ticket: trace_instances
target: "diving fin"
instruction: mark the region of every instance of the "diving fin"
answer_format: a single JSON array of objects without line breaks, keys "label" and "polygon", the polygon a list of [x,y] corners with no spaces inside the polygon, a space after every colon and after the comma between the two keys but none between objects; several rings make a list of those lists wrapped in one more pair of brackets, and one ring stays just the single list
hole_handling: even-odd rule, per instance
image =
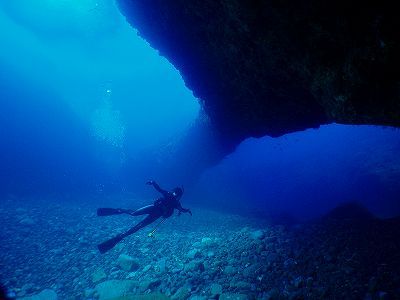
[{"label": "diving fin", "polygon": [[103,254],[112,249],[118,243],[124,238],[122,235],[119,235],[106,241],[102,243],[97,246],[101,254]]}]

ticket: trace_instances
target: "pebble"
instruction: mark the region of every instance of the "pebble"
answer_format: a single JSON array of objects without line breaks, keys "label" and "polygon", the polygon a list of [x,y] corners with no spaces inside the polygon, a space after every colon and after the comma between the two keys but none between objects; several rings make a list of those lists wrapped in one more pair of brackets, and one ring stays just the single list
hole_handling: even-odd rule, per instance
[{"label": "pebble", "polygon": [[106,278],[107,277],[106,274],[102,268],[100,268],[96,270],[92,275],[92,282],[95,283],[96,283]]},{"label": "pebble", "polygon": [[193,258],[199,257],[201,256],[201,252],[197,249],[193,249],[189,251],[186,256],[190,259],[195,259]]},{"label": "pebble", "polygon": [[235,269],[233,266],[227,266],[226,268],[225,266],[224,272],[225,274],[230,275],[237,273],[236,267]]},{"label": "pebble", "polygon": [[22,299],[19,300],[57,300],[57,293],[53,290],[50,289],[46,289],[44,290],[38,294],[31,296],[27,297],[23,297]]},{"label": "pebble", "polygon": [[[18,222],[27,217],[26,211],[22,219],[13,218],[16,225],[9,231],[27,232],[16,236],[15,245],[28,245],[29,255],[33,253],[39,256],[31,261],[24,253],[22,248],[16,248],[21,257],[14,258],[12,253],[0,253],[1,258],[5,261],[13,258],[15,265],[12,270],[4,272],[10,279],[3,283],[24,300],[26,296],[48,287],[58,294],[58,299],[108,299],[105,290],[119,292],[113,296],[120,297],[124,293],[142,294],[143,299],[163,299],[167,296],[174,300],[183,299],[219,299],[226,300],[263,299],[322,299],[340,295],[336,298],[346,299],[345,292],[350,293],[348,286],[354,287],[354,291],[361,291],[363,296],[370,295],[371,299],[390,299],[394,291],[386,291],[379,274],[366,274],[366,278],[376,276],[363,291],[363,283],[359,283],[351,276],[357,269],[357,260],[353,259],[351,265],[343,259],[354,257],[352,252],[343,253],[336,246],[334,254],[330,243],[336,239],[324,241],[313,240],[315,234],[321,236],[320,229],[315,229],[308,225],[303,225],[309,232],[307,240],[300,234],[294,235],[288,228],[269,226],[264,228],[239,225],[235,227],[228,221],[225,230],[210,227],[204,218],[204,228],[197,224],[187,223],[178,229],[166,222],[162,229],[166,234],[159,233],[154,239],[145,239],[141,231],[131,236],[104,256],[100,255],[95,247],[96,243],[103,240],[109,234],[126,229],[125,221],[117,218],[102,219],[87,214],[88,220],[82,219],[83,225],[69,222],[67,218],[48,220],[56,231],[57,238],[41,239],[28,226],[24,227]],[[336,289],[333,293],[329,283],[343,282],[343,278],[347,278],[344,284]],[[43,220],[39,216],[28,210],[32,220]],[[43,261],[42,268],[38,268],[37,261]],[[37,241],[30,243],[29,239],[34,237]],[[323,249],[314,254],[313,249]],[[385,272],[391,266],[385,264]],[[65,272],[59,273],[62,265]],[[83,249],[82,244],[91,248]],[[53,228],[45,228],[49,233]],[[134,253],[134,257],[129,256],[128,253]],[[105,222],[104,228],[99,222]],[[62,220],[66,225],[59,225]],[[339,242],[346,242],[347,237]],[[53,279],[46,275],[53,274]],[[313,254],[306,257],[304,253]],[[195,219],[190,222],[201,222]],[[294,243],[300,241],[308,243]]]},{"label": "pebble", "polygon": [[117,264],[122,270],[127,271],[131,271],[136,270],[140,267],[139,263],[134,260],[134,258],[129,256],[125,254],[121,254],[118,258],[117,260]]},{"label": "pebble", "polygon": [[222,294],[222,286],[219,284],[215,284],[215,283],[211,285],[210,289],[211,295],[218,295]]},{"label": "pebble", "polygon": [[251,235],[251,238],[255,240],[259,240],[263,239],[264,235],[265,237],[264,231],[260,230],[255,231],[251,232],[250,237]]}]

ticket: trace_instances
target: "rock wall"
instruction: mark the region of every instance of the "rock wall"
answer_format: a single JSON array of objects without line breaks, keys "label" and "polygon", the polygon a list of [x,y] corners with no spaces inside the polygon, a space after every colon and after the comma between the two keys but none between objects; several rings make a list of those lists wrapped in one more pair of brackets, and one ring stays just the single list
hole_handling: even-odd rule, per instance
[{"label": "rock wall", "polygon": [[275,136],[332,122],[352,124],[372,124],[400,126],[400,58],[400,41],[399,37],[400,21],[392,4],[388,1],[363,2],[355,1],[332,1],[308,0],[304,1],[218,0],[118,0],[120,9],[132,26],[138,30],[139,34],[172,63],[181,72],[186,84],[202,102],[203,107],[221,136],[229,144],[239,143],[245,137],[269,135]]}]

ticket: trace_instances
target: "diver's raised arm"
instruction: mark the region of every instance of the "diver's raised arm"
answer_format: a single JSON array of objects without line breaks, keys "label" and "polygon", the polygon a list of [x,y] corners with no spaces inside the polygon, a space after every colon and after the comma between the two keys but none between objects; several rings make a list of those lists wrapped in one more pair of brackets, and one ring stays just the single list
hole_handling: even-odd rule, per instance
[{"label": "diver's raised arm", "polygon": [[159,185],[153,180],[151,180],[147,182],[148,185],[152,185],[156,190],[165,196],[168,195],[168,191],[161,189]]},{"label": "diver's raised arm", "polygon": [[182,207],[180,203],[179,202],[175,208],[179,211],[179,214],[183,212],[183,213],[187,213],[186,212],[190,214],[192,217],[192,213],[190,209],[184,208]]}]

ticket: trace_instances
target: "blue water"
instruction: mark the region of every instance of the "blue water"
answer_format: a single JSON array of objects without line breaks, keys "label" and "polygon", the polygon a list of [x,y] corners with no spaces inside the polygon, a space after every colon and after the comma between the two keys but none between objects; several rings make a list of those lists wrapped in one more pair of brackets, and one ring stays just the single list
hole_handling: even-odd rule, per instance
[{"label": "blue water", "polygon": [[343,202],[360,202],[378,216],[385,218],[400,215],[400,205],[398,198],[400,191],[400,161],[397,154],[400,150],[400,131],[396,129],[370,126],[349,126],[333,124],[316,129],[312,129],[275,138],[248,139],[241,144],[234,153],[225,158],[218,166],[205,171],[196,187],[196,191],[207,202],[217,208],[228,207],[233,210],[262,215],[277,215],[284,214],[303,220],[319,217]]},{"label": "blue water", "polygon": [[[1,194],[20,192],[32,193],[63,192],[75,190],[93,192],[93,187],[106,185],[114,191],[121,190],[121,186],[109,182],[119,180],[118,170],[145,152],[151,151],[184,134],[198,114],[199,104],[185,85],[178,71],[145,42],[125,21],[112,1],[45,1],[42,8],[28,1],[3,1],[1,5],[0,24],[4,29],[0,34],[2,46],[0,52],[1,123],[2,181]],[[57,19],[54,14],[62,14]]]},{"label": "blue water", "polygon": [[[161,180],[160,185],[168,189],[185,184],[185,193],[181,204],[204,216],[208,215],[204,210],[236,215],[238,232],[245,232],[240,223],[243,216],[251,224],[282,216],[298,222],[312,220],[325,214],[338,205],[347,202],[359,202],[379,218],[388,218],[400,215],[400,184],[400,129],[374,126],[349,126],[334,124],[278,137],[250,138],[242,142],[235,150],[216,164],[202,166],[199,174],[185,165],[186,157],[179,166],[180,157],[175,157],[178,166],[165,163],[196,122],[201,109],[200,102],[186,86],[178,71],[143,40],[121,15],[113,1],[76,0],[64,1],[44,0],[39,2],[24,0],[0,1],[0,160],[0,197],[2,204],[0,211],[11,224],[14,219],[6,214],[9,206],[21,216],[15,226],[15,237],[20,235],[18,222],[29,224],[48,217],[40,208],[58,211],[58,205],[73,205],[69,221],[80,230],[91,225],[80,223],[81,212],[85,218],[93,218],[92,212],[100,205],[142,205],[157,195],[144,184],[149,179]],[[10,256],[1,263],[8,267],[0,278],[9,284],[11,289],[22,286],[19,272],[12,281],[5,277],[13,273]],[[212,222],[224,231],[227,223],[218,224],[218,215],[213,220],[197,224],[196,232],[203,234]],[[62,288],[69,279],[62,283],[51,287],[63,295],[76,295],[77,287]],[[52,286],[36,282],[37,289],[27,289],[27,294]],[[192,230],[189,219],[184,219],[186,233]],[[110,233],[112,225],[107,225],[105,232],[99,233],[101,238]],[[11,238],[5,251],[14,252]],[[50,215],[55,224],[60,221],[55,215]],[[55,245],[52,254],[63,250]],[[184,239],[184,232],[178,232],[179,239]],[[101,242],[96,235],[91,243]],[[87,238],[91,238],[94,232],[86,232]],[[30,257],[29,250],[20,255]],[[96,258],[97,263],[104,264],[103,260]],[[37,241],[29,240],[34,248]],[[21,229],[22,238],[27,232]],[[31,208],[34,213],[28,218]],[[206,152],[213,149],[199,149]],[[20,203],[30,203],[27,207]]]},{"label": "blue water", "polygon": [[[153,49],[128,25],[112,1],[65,1],[57,2],[48,0],[41,9],[28,1],[2,1],[0,15],[1,32],[0,67],[1,110],[0,114],[2,168],[0,191],[1,195],[14,194],[119,193],[126,192],[141,193],[140,186],[148,177],[158,178],[157,169],[150,166],[158,157],[151,153],[160,153],[169,143],[178,141],[195,121],[199,111],[199,102],[185,86],[179,72]],[[400,131],[381,127],[328,125],[319,129],[290,134],[276,139],[268,138],[246,140],[217,166],[204,166],[204,173],[194,185],[196,192],[191,195],[194,202],[211,203],[252,211],[261,209],[267,213],[295,213],[303,217],[314,216],[339,203],[346,201],[360,201],[382,216],[397,215],[400,211],[396,196],[399,192],[400,162],[396,154],[400,147]],[[179,185],[171,174],[167,185]],[[147,162],[153,173],[144,172]]]}]

